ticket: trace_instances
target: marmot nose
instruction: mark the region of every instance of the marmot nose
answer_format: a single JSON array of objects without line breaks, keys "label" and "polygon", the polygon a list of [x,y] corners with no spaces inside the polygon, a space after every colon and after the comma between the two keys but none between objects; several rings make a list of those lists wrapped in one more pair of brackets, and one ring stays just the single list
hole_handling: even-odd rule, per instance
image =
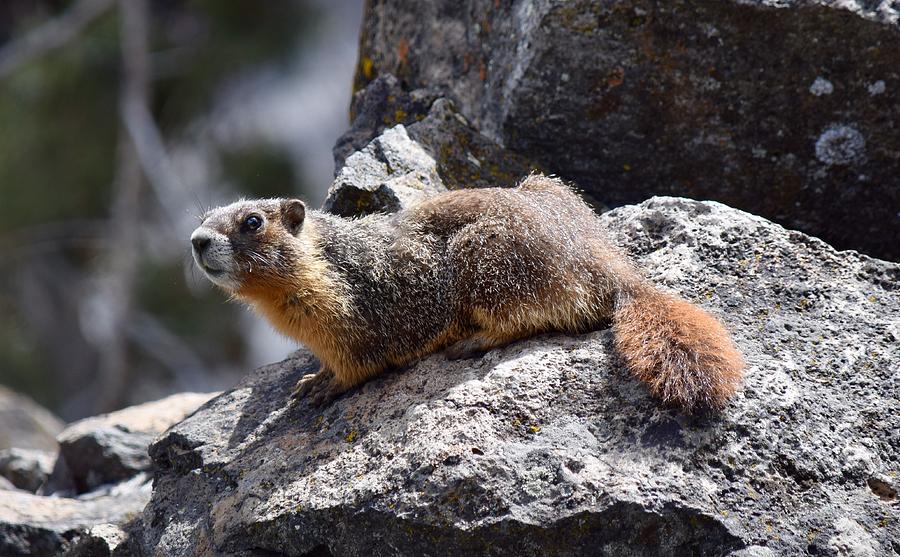
[{"label": "marmot nose", "polygon": [[193,233],[191,238],[191,242],[194,248],[198,253],[202,253],[209,245],[211,241],[211,238],[200,230],[198,230]]}]

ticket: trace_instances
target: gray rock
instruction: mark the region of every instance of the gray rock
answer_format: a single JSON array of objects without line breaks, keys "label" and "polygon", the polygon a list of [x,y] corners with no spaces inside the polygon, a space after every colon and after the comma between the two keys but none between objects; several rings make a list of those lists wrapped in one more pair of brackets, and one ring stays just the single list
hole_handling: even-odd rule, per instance
[{"label": "gray rock", "polygon": [[441,96],[436,90],[424,89],[408,92],[403,89],[396,77],[389,74],[377,77],[363,89],[355,93],[352,104],[351,119],[351,128],[338,139],[333,150],[335,165],[335,169],[344,168],[347,157],[355,152],[363,149],[371,141],[387,129],[400,124],[408,126],[426,117],[433,102]]},{"label": "gray rock", "polygon": [[52,471],[57,456],[55,452],[32,449],[21,449],[13,448],[0,450],[0,477],[4,477],[12,482],[16,487],[34,493],[46,481]]},{"label": "gray rock", "polygon": [[[373,83],[367,89],[363,109],[348,134],[338,140],[334,155],[339,159],[352,147],[356,147],[365,140],[372,139],[363,149],[349,156],[330,188],[322,209],[343,216],[360,216],[376,212],[394,212],[425,196],[442,191],[467,187],[511,186],[536,167],[524,158],[503,148],[473,128],[448,99],[442,98],[433,99],[428,92],[414,92],[403,96],[394,80],[389,76]],[[389,128],[370,125],[389,118],[379,116],[390,109],[400,113],[417,115],[408,126],[401,124]],[[367,102],[371,98],[381,99],[386,96],[396,100],[386,105]],[[423,106],[419,98],[431,98],[426,115],[419,112]],[[384,89],[389,88],[397,93],[386,94]]]},{"label": "gray rock", "polygon": [[113,557],[117,555],[128,555],[126,548],[127,536],[123,529],[116,525],[107,523],[93,526],[75,540],[65,553],[65,557]]},{"label": "gray rock", "polygon": [[60,449],[59,458],[51,478],[41,494],[61,493],[71,495],[72,488],[75,493],[85,493],[105,484],[120,482],[150,469],[151,464],[147,452],[148,445],[160,433],[192,412],[217,393],[180,393],[160,400],[130,407],[122,410],[81,420],[69,425],[58,437]]},{"label": "gray rock", "polygon": [[[138,515],[149,499],[152,488],[147,472],[152,467],[146,448],[154,438],[219,393],[182,393],[159,400],[75,422],[59,434],[59,454],[51,477],[38,495],[17,491],[6,494],[0,500],[0,553],[3,557],[24,555],[45,556],[67,553],[72,556],[127,555],[131,553],[121,526]],[[6,460],[0,459],[0,465],[24,462],[29,455],[21,451],[10,451]],[[48,463],[41,461],[40,468],[46,474]]]},{"label": "gray rock", "polygon": [[750,546],[736,551],[729,554],[728,557],[775,557],[775,553],[770,549],[763,546]]},{"label": "gray rock", "polygon": [[156,435],[140,432],[134,432],[122,427],[94,425],[89,431],[80,432],[76,435],[61,436],[60,462],[66,465],[56,467],[47,488],[41,493],[72,494],[68,492],[73,486],[76,494],[88,492],[102,485],[123,481],[142,471],[150,470],[150,461],[147,455],[147,448]]},{"label": "gray rock", "polygon": [[877,557],[886,553],[885,549],[880,546],[870,533],[857,522],[849,517],[845,517],[835,521],[834,526],[836,534],[830,538],[828,545],[838,555],[842,557]]},{"label": "gray rock", "polygon": [[47,410],[28,398],[0,385],[0,450],[12,447],[55,451],[57,449],[56,436],[63,428],[63,422]]},{"label": "gray rock", "polygon": [[507,187],[515,185],[522,177],[539,168],[536,164],[508,149],[501,147],[498,143],[477,131],[456,108],[453,102],[445,98],[435,100],[427,117],[409,126],[409,136],[416,141],[435,159],[437,171],[447,189],[476,188],[495,186]]},{"label": "gray rock", "polygon": [[14,484],[4,477],[0,476],[0,491],[14,490],[18,489]]},{"label": "gray rock", "polygon": [[659,2],[623,1],[600,3],[586,0],[430,1],[374,0],[366,3],[355,88],[360,89],[383,74],[393,74],[411,89],[445,90],[475,127],[501,145],[578,184],[597,199],[612,204],[632,203],[660,194],[715,199],[820,237],[839,247],[857,249],[889,259],[900,259],[897,236],[900,195],[896,177],[900,145],[899,3],[891,0],[845,1],[716,0]]},{"label": "gray rock", "polygon": [[283,362],[261,368],[161,436],[149,449],[157,469],[152,501],[129,530],[136,555],[584,555],[704,555],[891,554],[900,531],[890,492],[872,478],[890,478],[900,467],[900,426],[896,375],[900,353],[893,328],[900,317],[900,266],[849,252],[839,252],[820,241],[717,203],[656,197],[640,205],[621,208],[601,216],[614,236],[661,286],[680,293],[723,317],[749,362],[743,389],[721,414],[686,416],[660,407],[617,361],[609,329],[575,337],[547,335],[489,352],[479,360],[450,362],[439,354],[373,380],[321,410],[287,402],[296,378],[317,368],[314,359],[302,350]]},{"label": "gray rock", "polygon": [[138,515],[150,498],[151,486],[146,475],[142,474],[128,481],[98,492],[77,498],[45,497],[19,491],[5,493],[0,499],[0,555],[7,557],[31,556],[46,557],[63,554],[71,545],[72,541],[79,539],[96,524],[123,524]]},{"label": "gray rock", "polygon": [[405,127],[401,124],[386,131],[370,143],[365,149],[350,156],[331,186],[322,209],[346,217],[363,215],[379,212],[394,212],[420,198],[446,189],[438,176],[435,161],[419,144],[409,138]]}]

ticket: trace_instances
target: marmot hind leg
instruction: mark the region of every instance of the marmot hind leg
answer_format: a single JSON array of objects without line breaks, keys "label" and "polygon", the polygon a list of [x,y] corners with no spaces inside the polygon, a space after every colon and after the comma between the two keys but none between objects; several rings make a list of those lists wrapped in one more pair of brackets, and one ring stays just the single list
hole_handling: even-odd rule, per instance
[{"label": "marmot hind leg", "polygon": [[459,341],[451,345],[445,349],[445,354],[448,359],[453,360],[476,358],[482,356],[489,351],[493,349],[502,347],[524,338],[531,336],[530,333],[493,335],[483,332],[479,332],[469,337]]}]

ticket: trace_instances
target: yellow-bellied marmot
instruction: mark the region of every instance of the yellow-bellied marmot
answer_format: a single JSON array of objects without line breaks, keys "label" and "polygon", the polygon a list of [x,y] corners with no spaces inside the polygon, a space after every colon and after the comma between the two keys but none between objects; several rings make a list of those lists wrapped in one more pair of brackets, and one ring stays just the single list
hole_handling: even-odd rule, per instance
[{"label": "yellow-bellied marmot", "polygon": [[321,370],[299,380],[294,396],[311,395],[313,405],[321,405],[389,367],[405,365],[426,354],[446,348],[449,358],[468,357],[544,331],[586,332],[612,322],[616,347],[630,371],[664,402],[689,410],[697,406],[721,407],[739,384],[744,363],[723,326],[699,307],[662,292],[640,277],[623,254],[610,245],[595,213],[577,195],[557,179],[532,174],[516,188],[457,190],[432,197],[398,213],[350,220],[307,209],[300,200],[271,199],[239,202],[210,211],[191,237],[195,260],[212,282],[250,304],[284,334],[305,344],[321,361]]}]

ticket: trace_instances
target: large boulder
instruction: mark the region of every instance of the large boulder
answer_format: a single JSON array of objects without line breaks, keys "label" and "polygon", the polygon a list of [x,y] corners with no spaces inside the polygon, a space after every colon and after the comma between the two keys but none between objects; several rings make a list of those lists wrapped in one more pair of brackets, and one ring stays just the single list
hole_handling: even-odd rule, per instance
[{"label": "large boulder", "polygon": [[462,114],[487,136],[576,183],[599,200],[612,204],[633,203],[660,194],[715,199],[826,239],[838,248],[854,248],[888,259],[900,258],[897,230],[900,207],[897,166],[900,155],[900,5],[890,0],[807,1],[717,0],[657,2],[626,0],[599,3],[587,0],[496,0],[409,2],[398,0],[373,0],[366,3],[356,81],[357,90],[384,74],[394,74],[410,89],[443,90],[455,99]]},{"label": "large boulder", "polygon": [[131,529],[130,550],[137,555],[595,555],[885,555],[898,550],[897,473],[900,468],[900,416],[895,375],[900,363],[900,266],[850,252],[838,252],[821,241],[718,203],[656,198],[602,215],[615,240],[630,251],[651,278],[719,315],[732,331],[749,364],[742,391],[720,414],[688,416],[660,407],[617,361],[609,329],[578,336],[545,335],[490,352],[479,360],[450,362],[441,353],[370,381],[321,410],[289,401],[293,383],[318,365],[310,354],[301,350],[286,361],[261,368],[161,436],[149,449],[156,471],[153,498]]}]

